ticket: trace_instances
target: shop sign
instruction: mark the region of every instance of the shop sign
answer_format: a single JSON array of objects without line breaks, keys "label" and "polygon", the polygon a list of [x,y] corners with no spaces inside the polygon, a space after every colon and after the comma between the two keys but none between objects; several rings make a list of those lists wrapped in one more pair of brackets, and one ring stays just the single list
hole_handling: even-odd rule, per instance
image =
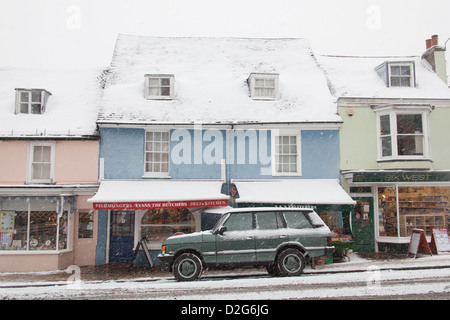
[{"label": "shop sign", "polygon": [[94,203],[93,206],[95,210],[140,210],[140,209],[144,210],[148,209],[183,208],[209,207],[224,206],[228,206],[228,200],[207,200],[185,201],[158,202],[120,202],[98,203]]},{"label": "shop sign", "polygon": [[450,181],[450,172],[422,172],[368,172],[354,173],[353,178],[353,182],[431,182],[446,181]]}]

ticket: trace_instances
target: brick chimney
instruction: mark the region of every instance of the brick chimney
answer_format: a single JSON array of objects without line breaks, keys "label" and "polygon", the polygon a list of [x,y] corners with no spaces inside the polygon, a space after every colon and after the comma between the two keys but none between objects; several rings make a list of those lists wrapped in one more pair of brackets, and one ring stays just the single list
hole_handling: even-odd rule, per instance
[{"label": "brick chimney", "polygon": [[446,48],[442,46],[439,46],[438,41],[438,35],[432,35],[431,38],[426,40],[426,50],[423,54],[421,58],[427,61],[438,76],[448,85],[446,66],[445,54]]}]

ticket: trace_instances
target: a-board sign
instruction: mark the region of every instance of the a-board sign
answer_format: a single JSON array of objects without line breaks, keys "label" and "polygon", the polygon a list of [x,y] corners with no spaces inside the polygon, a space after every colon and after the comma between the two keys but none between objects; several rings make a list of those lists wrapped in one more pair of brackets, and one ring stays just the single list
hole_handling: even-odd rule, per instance
[{"label": "a-board sign", "polygon": [[419,251],[419,249],[422,253],[426,253],[432,255],[432,253],[427,241],[424,231],[425,230],[419,229],[413,229],[411,233],[410,241],[408,251],[408,257],[412,257],[416,258]]},{"label": "a-board sign", "polygon": [[434,228],[433,227],[430,247],[433,253],[440,254],[450,254],[450,240],[448,234],[448,229],[446,228]]}]

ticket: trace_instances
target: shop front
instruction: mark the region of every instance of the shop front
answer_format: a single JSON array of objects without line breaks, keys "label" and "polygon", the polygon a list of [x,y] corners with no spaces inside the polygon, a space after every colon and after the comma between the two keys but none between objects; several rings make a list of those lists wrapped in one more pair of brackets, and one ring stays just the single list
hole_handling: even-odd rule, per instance
[{"label": "shop front", "polygon": [[[79,220],[84,212],[89,212],[83,202],[83,196],[78,195],[79,190],[75,193],[73,188],[61,188],[57,187],[43,188],[2,188],[0,196],[0,272],[18,272],[62,270],[73,264],[84,265],[74,253],[83,249],[82,244],[78,248],[80,233],[76,232],[76,228],[87,228]],[[84,250],[80,255],[89,256]],[[93,218],[90,222],[93,227]],[[85,230],[82,234],[88,234]]]},{"label": "shop front", "polygon": [[[149,251],[152,260],[155,265],[159,264],[157,256],[160,252],[163,241],[174,234],[179,232],[186,233],[201,231],[202,219],[201,210],[210,207],[220,207],[227,206],[229,197],[222,193],[223,181],[173,180],[120,180],[108,181],[101,181],[100,187],[96,195],[89,200],[99,212],[99,239],[96,251],[96,265],[115,262],[131,262],[135,254],[134,250],[142,240]],[[137,252],[135,265],[147,264],[146,258],[143,252]]]},{"label": "shop front", "polygon": [[411,230],[416,229],[422,229],[430,242],[433,228],[448,228],[448,222],[450,187],[450,172],[426,170],[421,171],[401,170],[390,171],[365,171],[343,172],[344,177],[349,181],[350,195],[356,200],[363,199],[366,204],[366,214],[375,218],[368,225],[368,230],[357,231],[355,237],[364,237],[367,232],[375,235],[371,244],[377,251],[406,252],[410,240]]},{"label": "shop front", "polygon": [[[333,243],[336,249],[334,256],[334,260],[340,260],[348,249],[353,249],[354,245],[354,238],[352,234],[352,227],[350,217],[353,212],[356,203],[344,190],[337,179],[287,179],[285,180],[232,180],[237,192],[233,200],[239,207],[263,206],[302,207],[313,208],[331,230]],[[327,262],[332,261],[329,258]]]}]

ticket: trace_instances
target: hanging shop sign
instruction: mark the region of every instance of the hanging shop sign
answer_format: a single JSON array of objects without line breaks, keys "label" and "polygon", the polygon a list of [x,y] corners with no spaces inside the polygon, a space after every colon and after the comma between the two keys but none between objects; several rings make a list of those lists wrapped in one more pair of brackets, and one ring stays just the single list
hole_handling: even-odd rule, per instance
[{"label": "hanging shop sign", "polygon": [[353,183],[360,182],[429,182],[450,181],[450,172],[429,172],[418,171],[414,172],[407,171],[403,172],[359,172],[353,174]]},{"label": "hanging shop sign", "polygon": [[433,228],[430,246],[433,253],[440,254],[450,254],[450,241],[448,233],[448,229],[444,228]]},{"label": "hanging shop sign", "polygon": [[95,210],[144,210],[150,209],[185,208],[208,207],[228,206],[228,199],[222,199],[220,200],[206,200],[184,201],[155,202],[124,202],[94,203],[93,206]]},{"label": "hanging shop sign", "polygon": [[432,253],[427,241],[424,230],[420,229],[413,229],[411,233],[410,241],[408,251],[408,257],[412,257],[416,258],[419,251],[419,248],[422,253],[426,253],[427,254],[432,255]]}]

